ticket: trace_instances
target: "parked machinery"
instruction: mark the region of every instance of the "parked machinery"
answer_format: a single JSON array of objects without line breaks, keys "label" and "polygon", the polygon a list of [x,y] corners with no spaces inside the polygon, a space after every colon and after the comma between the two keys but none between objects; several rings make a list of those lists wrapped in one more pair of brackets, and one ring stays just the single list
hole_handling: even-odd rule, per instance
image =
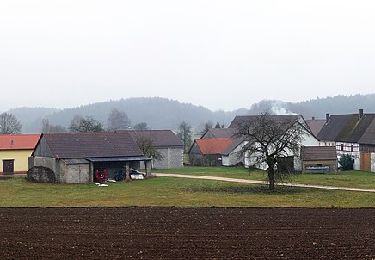
[{"label": "parked machinery", "polygon": [[108,170],[106,169],[97,169],[95,172],[95,177],[94,181],[99,183],[103,183],[107,181],[108,179],[109,173],[108,175]]}]

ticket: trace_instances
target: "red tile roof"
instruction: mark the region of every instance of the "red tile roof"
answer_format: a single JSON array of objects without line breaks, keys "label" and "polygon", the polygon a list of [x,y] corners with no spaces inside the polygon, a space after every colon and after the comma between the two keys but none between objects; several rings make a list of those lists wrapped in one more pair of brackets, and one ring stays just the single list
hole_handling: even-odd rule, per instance
[{"label": "red tile roof", "polygon": [[232,145],[233,141],[231,138],[212,138],[210,139],[199,139],[195,140],[202,154],[206,155],[211,154],[223,154],[230,145]]},{"label": "red tile roof", "polygon": [[2,134],[4,135],[0,135],[0,150],[33,150],[37,143],[41,135],[37,134]]}]

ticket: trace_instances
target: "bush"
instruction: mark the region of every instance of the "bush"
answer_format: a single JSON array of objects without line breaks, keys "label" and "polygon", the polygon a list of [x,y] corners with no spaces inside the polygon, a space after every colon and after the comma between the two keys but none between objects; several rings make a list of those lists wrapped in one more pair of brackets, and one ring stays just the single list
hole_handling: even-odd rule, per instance
[{"label": "bush", "polygon": [[341,165],[341,169],[345,171],[348,170],[353,170],[354,160],[351,155],[347,154],[345,154],[341,156],[339,160],[339,164]]}]

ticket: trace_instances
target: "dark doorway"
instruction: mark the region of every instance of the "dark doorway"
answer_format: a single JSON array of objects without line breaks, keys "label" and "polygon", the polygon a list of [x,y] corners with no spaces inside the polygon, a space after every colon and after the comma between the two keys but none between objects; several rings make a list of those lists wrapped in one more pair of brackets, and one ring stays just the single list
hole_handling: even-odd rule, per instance
[{"label": "dark doorway", "polygon": [[290,173],[294,172],[294,158],[293,156],[290,156],[286,157],[280,157],[277,159],[278,165],[277,163],[277,168],[278,172],[283,173]]},{"label": "dark doorway", "polygon": [[3,160],[3,173],[14,173],[14,161],[13,159],[11,160]]}]

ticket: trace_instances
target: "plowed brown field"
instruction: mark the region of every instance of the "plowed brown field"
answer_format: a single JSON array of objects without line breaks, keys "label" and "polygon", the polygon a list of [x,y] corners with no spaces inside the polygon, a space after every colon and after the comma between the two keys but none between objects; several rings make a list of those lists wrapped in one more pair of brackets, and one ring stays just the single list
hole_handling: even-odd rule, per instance
[{"label": "plowed brown field", "polygon": [[375,209],[317,209],[283,208],[0,208],[0,259],[122,259],[126,258],[161,259],[228,259],[232,258],[249,259],[375,259]]}]

